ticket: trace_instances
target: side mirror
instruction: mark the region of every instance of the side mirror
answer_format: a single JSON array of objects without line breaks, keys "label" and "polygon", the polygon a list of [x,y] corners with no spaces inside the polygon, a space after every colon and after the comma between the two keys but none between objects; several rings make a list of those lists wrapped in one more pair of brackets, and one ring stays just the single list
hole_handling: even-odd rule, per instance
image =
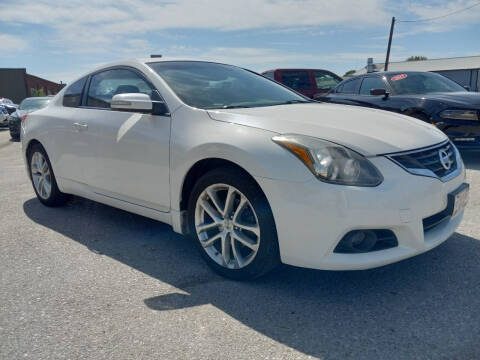
[{"label": "side mirror", "polygon": [[471,90],[470,86],[466,85],[464,87],[466,91],[470,91]]},{"label": "side mirror", "polygon": [[370,95],[377,96],[382,96],[387,97],[389,96],[389,92],[385,89],[383,88],[379,88],[377,89],[371,89],[370,91]]},{"label": "side mirror", "polygon": [[153,107],[152,101],[147,94],[139,93],[126,93],[122,94],[118,94],[113,96],[111,103],[111,109],[131,111],[146,112],[151,112]]}]

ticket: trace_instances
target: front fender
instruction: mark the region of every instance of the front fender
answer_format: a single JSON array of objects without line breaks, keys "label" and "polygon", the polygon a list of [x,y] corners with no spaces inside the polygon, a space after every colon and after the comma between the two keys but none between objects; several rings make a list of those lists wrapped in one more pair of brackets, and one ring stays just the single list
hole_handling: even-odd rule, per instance
[{"label": "front fender", "polygon": [[179,211],[180,205],[182,188],[186,176],[191,168],[198,162],[205,159],[214,158],[226,160],[232,162],[246,170],[251,176],[280,180],[301,182],[310,180],[313,174],[293,155],[275,143],[271,139],[276,133],[262,129],[236,124],[213,120],[204,113],[194,119],[177,112],[173,114],[172,125],[170,166],[171,172],[170,181],[171,193],[171,208]]}]

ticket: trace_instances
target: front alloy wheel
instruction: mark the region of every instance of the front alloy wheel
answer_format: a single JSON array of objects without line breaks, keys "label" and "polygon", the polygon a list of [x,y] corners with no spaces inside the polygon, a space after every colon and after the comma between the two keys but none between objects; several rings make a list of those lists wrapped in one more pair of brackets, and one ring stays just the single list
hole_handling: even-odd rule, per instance
[{"label": "front alloy wheel", "polygon": [[260,229],[257,216],[252,206],[244,194],[231,185],[221,184],[214,184],[205,189],[197,199],[195,214],[195,224],[196,232],[201,244],[209,256],[218,264],[230,269],[237,269],[242,268],[250,264],[257,254],[260,243]]},{"label": "front alloy wheel", "polygon": [[251,176],[243,170],[231,167],[225,167],[212,170],[201,177],[196,183],[190,195],[188,209],[188,218],[190,233],[207,264],[223,276],[239,280],[256,278],[275,268],[280,263],[277,234],[272,212],[267,199],[259,186]]}]

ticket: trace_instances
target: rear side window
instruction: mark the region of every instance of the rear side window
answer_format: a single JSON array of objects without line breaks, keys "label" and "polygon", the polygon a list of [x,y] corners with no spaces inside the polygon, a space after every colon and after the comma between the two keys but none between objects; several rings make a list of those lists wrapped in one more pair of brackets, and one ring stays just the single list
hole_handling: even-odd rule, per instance
[{"label": "rear side window", "polygon": [[287,86],[295,90],[307,90],[312,88],[308,71],[282,71],[282,83]]},{"label": "rear side window", "polygon": [[273,80],[274,80],[274,72],[272,71],[270,71],[266,73],[265,72],[264,76]]},{"label": "rear side window", "polygon": [[343,86],[341,92],[342,93],[350,94],[357,93],[357,90],[360,79],[354,79],[343,84]]},{"label": "rear side window", "polygon": [[360,92],[361,95],[370,95],[370,91],[373,89],[384,89],[386,88],[385,84],[381,78],[377,77],[367,77],[366,79],[365,77],[361,85]]},{"label": "rear side window", "polygon": [[82,94],[86,81],[87,77],[85,77],[79,80],[78,80],[71,85],[67,88],[64,94],[63,101],[63,106],[70,107],[76,107],[80,106],[81,102]]}]

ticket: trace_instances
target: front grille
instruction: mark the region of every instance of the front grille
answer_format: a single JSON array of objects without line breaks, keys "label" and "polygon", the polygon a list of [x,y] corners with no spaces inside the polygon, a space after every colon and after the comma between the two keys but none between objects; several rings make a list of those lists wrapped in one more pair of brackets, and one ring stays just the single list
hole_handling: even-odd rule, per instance
[{"label": "front grille", "polygon": [[397,163],[408,171],[418,175],[435,176],[439,178],[442,178],[454,172],[458,168],[456,152],[451,143],[447,141],[447,142],[425,149],[421,149],[398,154],[391,155],[388,157]]}]

